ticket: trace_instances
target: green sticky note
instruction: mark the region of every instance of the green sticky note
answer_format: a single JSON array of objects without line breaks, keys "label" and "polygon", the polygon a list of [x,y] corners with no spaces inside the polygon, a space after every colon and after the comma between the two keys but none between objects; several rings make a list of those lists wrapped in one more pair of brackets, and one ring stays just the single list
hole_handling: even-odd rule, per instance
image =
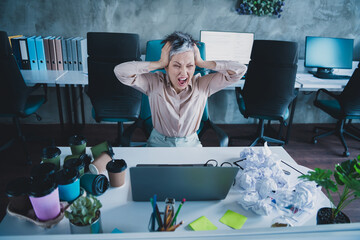
[{"label": "green sticky note", "polygon": [[211,223],[209,219],[208,219],[204,216],[202,216],[191,223],[190,222],[189,227],[195,231],[200,231],[213,230],[217,230],[217,227],[212,223]]},{"label": "green sticky note", "polygon": [[235,229],[241,229],[247,219],[248,218],[240,214],[230,210],[227,210],[227,211],[220,220],[220,222],[224,223],[226,225],[231,227]]}]

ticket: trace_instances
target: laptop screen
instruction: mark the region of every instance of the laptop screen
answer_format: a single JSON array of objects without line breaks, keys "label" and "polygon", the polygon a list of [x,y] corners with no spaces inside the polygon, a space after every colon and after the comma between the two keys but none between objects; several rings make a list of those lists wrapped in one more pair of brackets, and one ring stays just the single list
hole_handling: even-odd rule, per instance
[{"label": "laptop screen", "polygon": [[136,167],[131,167],[130,172],[131,186],[133,201],[147,201],[156,194],[158,200],[162,201],[168,198],[181,199],[185,198],[189,201],[195,201],[218,200],[224,199],[227,195],[232,185],[239,168],[235,167],[222,167],[202,166],[196,165],[140,165]]},{"label": "laptop screen", "polygon": [[238,61],[243,64],[248,64],[250,60],[251,53],[254,39],[254,33],[227,32],[215,31],[206,31],[202,30],[200,33],[200,41],[205,43],[206,55],[206,60],[227,60]]}]

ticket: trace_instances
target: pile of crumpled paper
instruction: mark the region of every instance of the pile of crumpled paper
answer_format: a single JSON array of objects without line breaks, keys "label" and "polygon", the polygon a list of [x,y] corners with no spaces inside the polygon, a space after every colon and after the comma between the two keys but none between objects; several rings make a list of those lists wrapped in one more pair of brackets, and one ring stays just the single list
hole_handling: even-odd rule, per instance
[{"label": "pile of crumpled paper", "polygon": [[252,148],[248,148],[240,153],[240,158],[245,160],[240,163],[242,168],[236,177],[236,182],[235,189],[241,192],[241,198],[238,202],[241,206],[247,210],[249,209],[260,215],[268,215],[275,210],[281,210],[286,212],[295,213],[299,211],[310,211],[314,206],[316,196],[318,189],[314,182],[304,181],[297,178],[296,183],[292,183],[281,167],[281,159],[271,152],[266,142],[263,148],[256,149]]}]

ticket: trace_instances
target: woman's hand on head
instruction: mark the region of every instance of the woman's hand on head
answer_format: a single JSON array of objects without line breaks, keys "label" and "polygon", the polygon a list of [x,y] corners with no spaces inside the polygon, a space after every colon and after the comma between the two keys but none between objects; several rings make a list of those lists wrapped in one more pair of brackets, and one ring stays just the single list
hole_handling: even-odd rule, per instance
[{"label": "woman's hand on head", "polygon": [[193,45],[194,49],[195,61],[196,66],[201,67],[200,64],[201,66],[203,62],[203,58],[202,60],[201,55],[199,49],[196,44]]},{"label": "woman's hand on head", "polygon": [[161,56],[159,62],[162,67],[160,68],[164,68],[168,66],[170,59],[169,60],[170,56],[171,44],[170,42],[167,42],[164,46],[161,51]]},{"label": "woman's hand on head", "polygon": [[162,69],[167,67],[169,63],[171,45],[170,42],[167,42],[162,49],[161,54],[160,60],[158,61],[154,61],[150,62],[149,67],[149,71],[157,70],[158,69]]}]

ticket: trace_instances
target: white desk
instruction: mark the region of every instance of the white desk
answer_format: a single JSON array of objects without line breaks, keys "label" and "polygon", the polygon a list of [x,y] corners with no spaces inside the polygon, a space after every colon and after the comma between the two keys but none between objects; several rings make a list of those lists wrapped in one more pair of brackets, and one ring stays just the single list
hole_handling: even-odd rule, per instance
[{"label": "white desk", "polygon": [[44,84],[56,84],[57,81],[68,72],[66,71],[56,71],[48,70],[44,71],[30,70],[21,70],[22,75],[26,84],[31,85],[39,83]]},{"label": "white desk", "polygon": [[[105,234],[83,235],[58,235],[70,233],[68,219],[64,218],[58,225],[50,229],[44,229],[7,214],[0,224],[0,239],[30,239],[37,235],[35,239],[116,239],[114,238],[137,239],[182,238],[186,239],[203,238],[233,239],[241,237],[260,239],[266,234],[266,239],[277,239],[282,236],[296,238],[310,233],[315,234],[322,231],[336,231],[351,237],[355,228],[359,235],[360,224],[344,224],[333,227],[315,226],[315,216],[310,217],[303,227],[298,227],[274,229],[270,227],[271,221],[276,215],[264,216],[259,216],[249,211],[244,210],[236,201],[241,196],[235,190],[231,190],[226,199],[219,201],[189,201],[185,203],[177,219],[184,220],[185,224],[172,233],[155,232],[149,233],[147,227],[152,209],[149,202],[133,202],[131,194],[129,170],[126,171],[126,184],[119,188],[111,188],[102,195],[98,197],[103,205],[101,209],[103,230]],[[223,148],[217,147],[207,148],[114,148],[115,158],[122,158],[126,160],[128,168],[139,163],[203,163],[212,158],[220,162],[227,161],[231,162],[238,159],[240,153],[245,147],[237,147]],[[229,209],[249,217],[241,230],[234,230],[219,222],[219,218]],[[215,231],[195,232],[188,229],[187,225],[201,216],[205,216],[219,228]],[[294,167],[305,172],[305,168],[297,165],[282,147],[271,147],[272,152]],[[316,209],[329,205],[328,199],[322,194],[316,204]],[[62,147],[61,160],[70,153],[70,147]],[[291,172],[291,177],[297,177],[298,173],[283,164],[283,168]],[[115,227],[123,231],[123,234],[109,234]],[[164,208],[163,202],[159,202],[159,210]]]},{"label": "white desk", "polygon": [[[348,81],[348,79],[321,79],[313,76],[312,74],[308,73],[308,70],[316,70],[314,69],[308,69],[304,68],[303,64],[303,60],[299,61],[299,65],[298,63],[299,68],[297,74],[297,82],[301,85],[300,90],[301,91],[316,91],[321,88],[324,88],[330,91],[342,91],[343,89],[346,85]],[[345,75],[351,76],[357,67],[359,63],[358,61],[353,61],[352,68],[353,69],[340,69],[334,70],[334,74]]]}]

